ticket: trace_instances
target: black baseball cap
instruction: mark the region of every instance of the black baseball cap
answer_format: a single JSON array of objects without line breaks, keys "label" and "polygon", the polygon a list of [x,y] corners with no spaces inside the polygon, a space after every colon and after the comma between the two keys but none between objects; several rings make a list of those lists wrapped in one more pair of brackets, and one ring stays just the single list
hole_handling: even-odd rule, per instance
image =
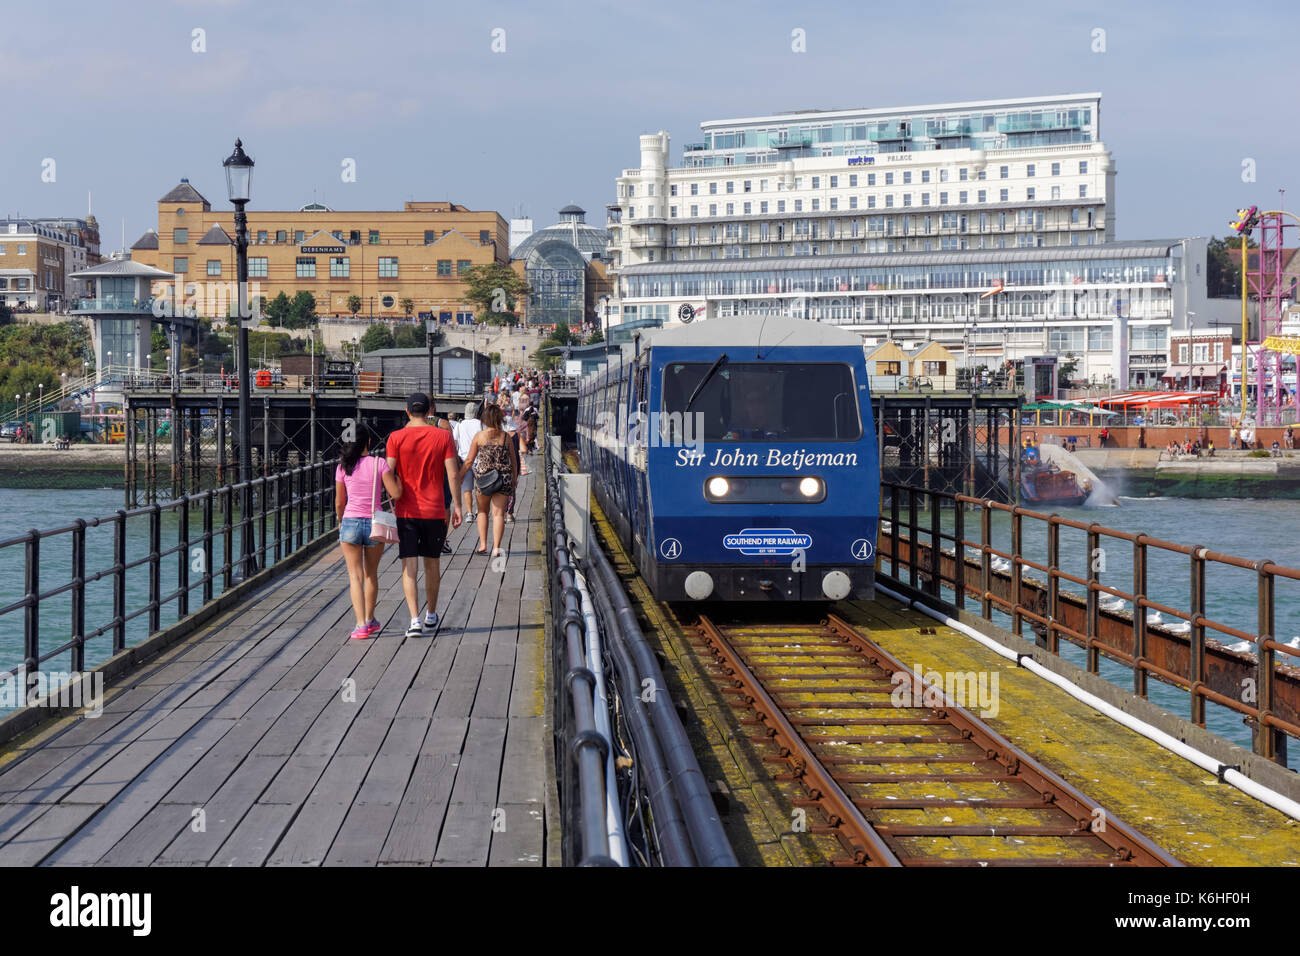
[{"label": "black baseball cap", "polygon": [[430,408],[430,400],[428,395],[422,392],[416,392],[409,395],[406,404],[407,410],[413,414],[420,415],[426,415]]}]

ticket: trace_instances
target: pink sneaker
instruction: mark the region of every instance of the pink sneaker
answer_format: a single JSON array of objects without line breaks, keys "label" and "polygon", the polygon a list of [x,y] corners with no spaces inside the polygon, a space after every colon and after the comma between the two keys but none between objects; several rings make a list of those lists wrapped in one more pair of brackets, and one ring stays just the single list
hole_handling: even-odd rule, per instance
[{"label": "pink sneaker", "polygon": [[370,638],[373,634],[368,625],[364,625],[353,630],[350,635],[350,639],[365,639]]},{"label": "pink sneaker", "polygon": [[383,628],[383,624],[376,619],[372,618],[370,622],[366,625],[366,629],[372,634],[378,634]]}]

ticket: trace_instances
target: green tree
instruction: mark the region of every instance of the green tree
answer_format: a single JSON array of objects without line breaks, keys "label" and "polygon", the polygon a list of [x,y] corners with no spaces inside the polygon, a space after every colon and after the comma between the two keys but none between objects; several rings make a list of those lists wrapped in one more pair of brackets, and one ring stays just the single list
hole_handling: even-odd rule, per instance
[{"label": "green tree", "polygon": [[353,294],[348,297],[346,305],[349,312],[355,318],[362,306],[362,300],[359,295]]},{"label": "green tree", "polygon": [[277,327],[284,327],[288,321],[292,310],[292,305],[289,298],[282,289],[266,306],[265,313],[270,324]]},{"label": "green tree", "polygon": [[[367,353],[394,347],[394,336],[386,324],[376,324],[369,327],[363,335],[360,341],[362,351]],[[352,304],[349,300],[349,309]]]},{"label": "green tree", "polygon": [[[1240,297],[1240,258],[1233,259],[1231,250],[1240,250],[1240,235],[1233,233],[1223,238],[1212,237],[1207,244],[1207,295],[1211,297]],[[1258,248],[1258,243],[1252,238],[1247,237],[1247,249]]]},{"label": "green tree", "polygon": [[528,295],[531,290],[524,278],[506,263],[493,262],[472,266],[458,276],[466,288],[462,298],[474,305],[477,320],[488,324],[499,325],[516,325],[520,317],[514,312],[517,300]]},{"label": "green tree", "polygon": [[294,297],[291,302],[288,318],[284,323],[284,327],[295,329],[306,329],[317,322],[316,308],[316,301],[312,293],[302,289]]},{"label": "green tree", "polygon": [[414,310],[415,304],[413,298],[404,298],[400,300],[400,305],[407,320],[409,321]]},{"label": "green tree", "polygon": [[501,363],[501,352],[494,351],[489,354],[489,361],[493,366]]},{"label": "green tree", "polygon": [[393,332],[394,348],[420,348],[426,345],[424,330],[416,326],[403,324],[396,326]]},{"label": "green tree", "polygon": [[604,342],[605,340],[603,331],[599,328],[596,328],[591,334],[587,340],[586,345],[597,344]]},{"label": "green tree", "polygon": [[0,302],[0,326],[8,325],[12,323],[13,317],[12,309],[3,302]]}]

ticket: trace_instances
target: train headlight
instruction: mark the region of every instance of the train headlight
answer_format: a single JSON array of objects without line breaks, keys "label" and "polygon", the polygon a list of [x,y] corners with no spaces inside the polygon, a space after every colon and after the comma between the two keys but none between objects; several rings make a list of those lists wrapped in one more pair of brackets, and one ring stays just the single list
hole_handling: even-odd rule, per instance
[{"label": "train headlight", "polygon": [[720,498],[725,497],[730,489],[730,485],[727,479],[723,477],[714,477],[709,480],[708,485],[708,491],[711,496],[715,498]]},{"label": "train headlight", "polygon": [[823,484],[821,479],[809,476],[802,479],[799,484],[799,490],[802,495],[807,498],[815,498],[821,495],[823,490]]}]

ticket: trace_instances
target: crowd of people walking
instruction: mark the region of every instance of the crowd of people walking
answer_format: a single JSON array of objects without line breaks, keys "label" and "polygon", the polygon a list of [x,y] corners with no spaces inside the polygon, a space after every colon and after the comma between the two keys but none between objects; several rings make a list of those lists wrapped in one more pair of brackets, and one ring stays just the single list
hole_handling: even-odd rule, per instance
[{"label": "crowd of people walking", "polygon": [[[336,474],[335,505],[340,524],[339,545],[347,569],[356,624],[350,636],[355,639],[373,638],[383,629],[375,610],[378,599],[378,568],[387,543],[396,543],[401,564],[403,593],[410,617],[406,637],[417,637],[437,629],[441,555],[453,553],[447,537],[466,520],[474,521],[479,538],[475,554],[502,557],[505,525],[514,521],[515,498],[521,478],[530,474],[525,456],[536,454],[540,401],[547,377],[513,369],[504,376],[497,375],[482,402],[468,402],[460,415],[435,417],[429,396],[419,391],[407,397],[407,424],[386,436],[379,456],[377,436],[363,423],[354,423],[343,437]],[[385,492],[394,505],[390,513],[383,505]],[[423,602],[418,583],[423,569]]]}]

